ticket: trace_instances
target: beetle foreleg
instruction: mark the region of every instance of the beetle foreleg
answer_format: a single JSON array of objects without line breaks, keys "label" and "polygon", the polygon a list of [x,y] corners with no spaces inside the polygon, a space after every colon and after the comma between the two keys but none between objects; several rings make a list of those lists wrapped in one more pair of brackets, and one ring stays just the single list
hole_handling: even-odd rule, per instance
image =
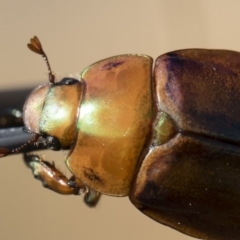
[{"label": "beetle foreleg", "polygon": [[78,195],[85,194],[84,199],[85,203],[90,207],[92,207],[96,205],[101,195],[101,194],[89,188],[79,180],[73,176],[69,179],[61,172],[55,167],[54,163],[50,163],[41,159],[38,155],[24,153],[24,160],[28,167],[31,167],[34,177],[38,179],[42,182],[43,186],[52,190],[58,193],[66,195]]},{"label": "beetle foreleg", "polygon": [[86,192],[86,190],[87,190],[85,185],[79,181],[74,186],[69,184],[69,181],[67,177],[55,167],[54,163],[50,163],[46,161],[44,161],[37,155],[24,153],[24,160],[28,167],[30,167],[32,170],[34,177],[38,179],[42,182],[43,186],[61,194],[68,195],[74,194],[75,195],[79,195]]}]

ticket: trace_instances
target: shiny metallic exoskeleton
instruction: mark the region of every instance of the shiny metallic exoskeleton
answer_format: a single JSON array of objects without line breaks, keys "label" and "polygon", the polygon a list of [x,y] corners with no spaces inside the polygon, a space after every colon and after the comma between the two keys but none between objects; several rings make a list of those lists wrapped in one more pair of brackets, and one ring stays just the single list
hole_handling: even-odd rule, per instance
[{"label": "shiny metallic exoskeleton", "polygon": [[203,239],[239,239],[240,233],[240,119],[240,111],[238,105],[240,101],[240,53],[234,51],[193,49],[175,51],[159,56],[155,62],[154,67],[152,58],[146,55],[134,54],[121,55],[102,60],[90,66],[83,71],[79,80],[71,78],[65,78],[56,83],[47,58],[37,37],[34,37],[28,46],[33,51],[43,56],[49,71],[49,82],[36,88],[27,99],[23,110],[25,127],[34,137],[26,144],[14,150],[1,148],[0,152],[2,156],[18,151],[28,144],[36,144],[39,140],[54,150],[71,148],[66,163],[73,175],[69,180],[53,165],[36,155],[25,153],[24,158],[28,166],[32,168],[34,175],[42,181],[45,186],[61,194],[85,194],[85,202],[91,206],[96,204],[101,194],[116,196],[128,196],[133,204],[142,212],[153,219],[189,235]]}]

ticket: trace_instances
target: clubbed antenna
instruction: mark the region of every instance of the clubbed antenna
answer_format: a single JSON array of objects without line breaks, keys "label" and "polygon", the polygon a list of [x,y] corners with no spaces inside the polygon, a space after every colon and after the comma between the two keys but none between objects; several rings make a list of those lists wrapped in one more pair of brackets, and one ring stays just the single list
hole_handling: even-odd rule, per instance
[{"label": "clubbed antenna", "polygon": [[47,65],[49,77],[49,81],[50,83],[54,83],[55,81],[55,77],[53,73],[52,72],[51,67],[46,54],[45,53],[42,47],[41,43],[37,37],[35,35],[34,37],[30,39],[30,43],[27,44],[28,48],[32,51],[36,53],[41,55],[46,63]]},{"label": "clubbed antenna", "polygon": [[[28,44],[27,45],[30,50],[42,56],[47,65],[49,77],[49,81],[50,83],[54,83],[55,79],[55,77],[53,73],[52,72],[47,56],[45,53],[39,40],[35,35],[34,37],[30,39],[30,43]],[[38,139],[40,135],[35,133],[31,133],[33,134],[33,137],[28,141],[24,144],[14,149],[0,148],[0,157],[4,157],[5,156],[13,153],[17,153],[24,150],[25,148],[34,143],[37,142]]]}]

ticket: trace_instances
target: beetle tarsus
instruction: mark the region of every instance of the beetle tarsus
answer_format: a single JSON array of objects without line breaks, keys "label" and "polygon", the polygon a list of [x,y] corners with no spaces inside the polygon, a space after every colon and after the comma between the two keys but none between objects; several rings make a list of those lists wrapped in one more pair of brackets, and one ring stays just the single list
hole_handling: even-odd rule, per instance
[{"label": "beetle tarsus", "polygon": [[84,199],[85,204],[90,207],[95,207],[97,204],[101,196],[102,195],[98,192],[92,189],[88,188],[86,193]]},{"label": "beetle tarsus", "polygon": [[[84,200],[85,204],[90,207],[95,207],[97,204],[100,198],[101,194],[98,192],[94,190],[89,188],[90,187],[85,186],[84,193],[85,193]],[[69,179],[68,184],[69,186],[73,188],[77,188],[78,186],[82,184],[75,176],[73,176]],[[79,196],[80,195],[84,192],[79,192]],[[82,189],[79,190],[82,191]]]}]

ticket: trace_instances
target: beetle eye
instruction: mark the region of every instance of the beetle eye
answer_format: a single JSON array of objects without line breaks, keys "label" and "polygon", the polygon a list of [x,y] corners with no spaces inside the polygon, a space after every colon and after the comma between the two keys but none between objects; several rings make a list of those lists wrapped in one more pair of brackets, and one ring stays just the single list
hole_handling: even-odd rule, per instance
[{"label": "beetle eye", "polygon": [[80,82],[79,81],[73,78],[64,78],[57,84],[62,85],[72,85],[76,83],[76,82]]},{"label": "beetle eye", "polygon": [[54,137],[51,136],[47,136],[46,138],[46,142],[47,146],[49,149],[57,151],[61,149],[61,145],[58,139]]}]

